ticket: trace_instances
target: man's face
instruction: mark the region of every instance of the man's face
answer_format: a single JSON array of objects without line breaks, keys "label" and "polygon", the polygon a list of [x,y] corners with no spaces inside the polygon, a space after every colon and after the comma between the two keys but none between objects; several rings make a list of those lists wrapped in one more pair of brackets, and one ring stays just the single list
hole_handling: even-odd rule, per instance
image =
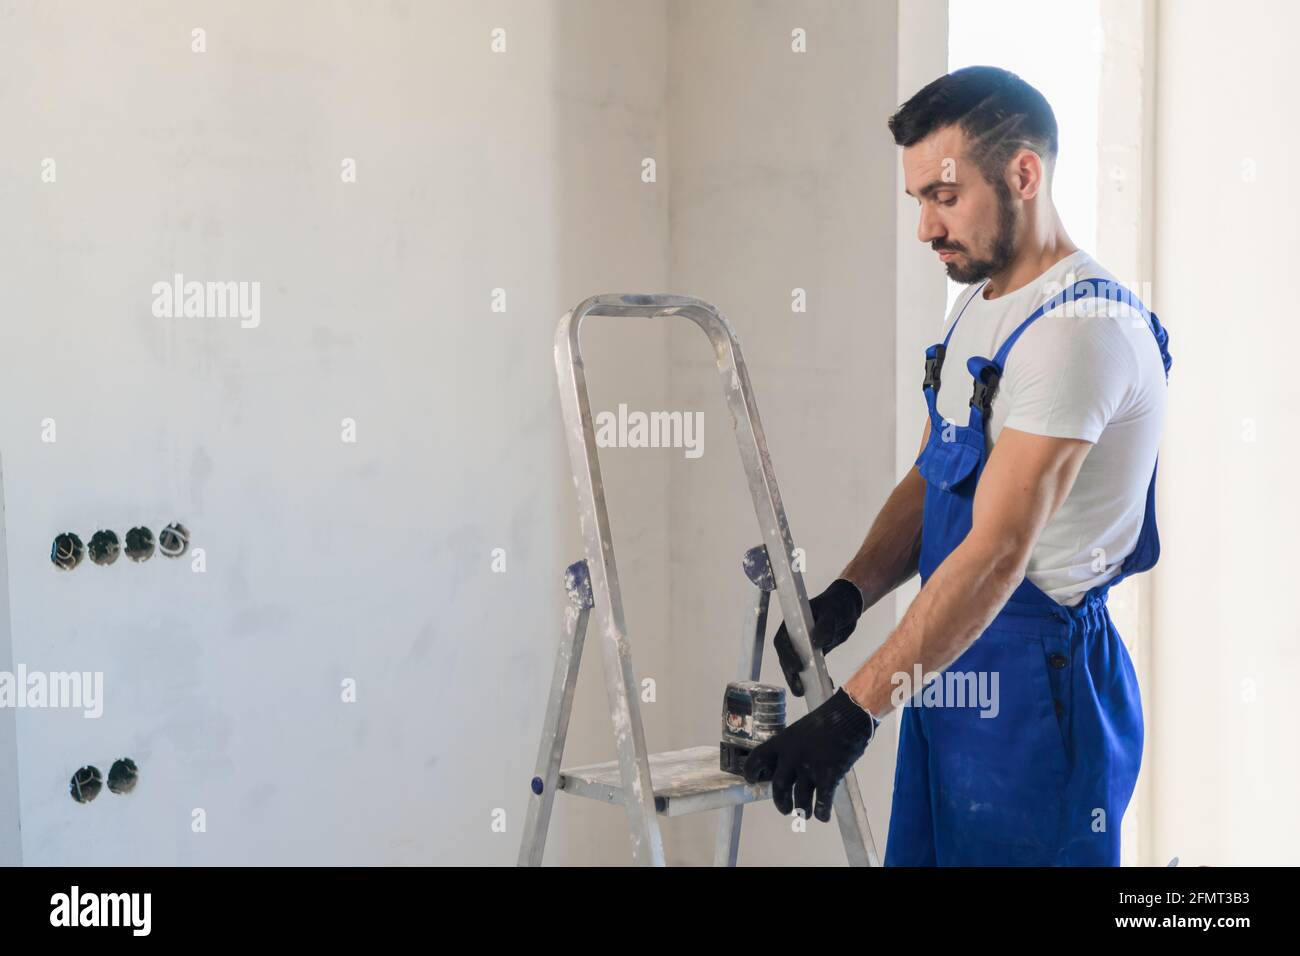
[{"label": "man's face", "polygon": [[950,126],[938,130],[902,151],[906,192],[920,202],[919,240],[932,245],[952,280],[969,285],[1005,269],[1014,259],[1021,210],[1004,178],[990,185],[975,165],[966,160],[965,136],[958,126]]}]

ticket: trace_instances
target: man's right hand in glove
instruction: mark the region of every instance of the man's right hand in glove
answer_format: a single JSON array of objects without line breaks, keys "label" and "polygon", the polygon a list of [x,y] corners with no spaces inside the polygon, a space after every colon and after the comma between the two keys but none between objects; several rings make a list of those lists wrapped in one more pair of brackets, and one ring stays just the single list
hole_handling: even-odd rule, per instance
[{"label": "man's right hand in glove", "polygon": [[748,783],[771,781],[772,800],[780,813],[787,815],[796,807],[802,809],[805,820],[811,815],[824,822],[829,822],[836,787],[863,752],[879,726],[879,721],[840,688],[820,706],[758,746],[745,758],[744,777]]},{"label": "man's right hand in glove", "polygon": [[[836,580],[823,592],[809,601],[814,623],[810,640],[824,655],[844,642],[852,633],[864,609],[864,597],[858,586],[851,581],[841,578]],[[774,646],[788,685],[795,696],[803,697],[804,689],[800,675],[801,665],[783,620],[774,639]]]}]

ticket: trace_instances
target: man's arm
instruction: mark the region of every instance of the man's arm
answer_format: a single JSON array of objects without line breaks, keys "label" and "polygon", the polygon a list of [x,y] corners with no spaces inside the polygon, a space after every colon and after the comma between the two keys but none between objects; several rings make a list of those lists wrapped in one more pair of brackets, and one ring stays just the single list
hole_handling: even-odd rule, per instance
[{"label": "man's arm", "polygon": [[879,719],[893,708],[894,674],[911,674],[918,661],[924,672],[941,671],[959,657],[987,627],[1023,579],[1032,550],[1043,528],[1065,500],[1092,445],[1086,440],[1048,437],[1004,427],[980,478],[974,498],[971,532],[935,570],[889,638],[844,685],[845,692]]},{"label": "man's arm", "polygon": [[[925,495],[925,481],[914,464],[897,485],[878,514],[858,552],[839,576],[857,584],[863,594],[865,611],[917,573]],[[922,451],[929,438],[930,422],[927,416],[921,443]]]},{"label": "man's arm", "polygon": [[[914,465],[897,485],[878,514],[857,554],[835,581],[822,593],[809,599],[814,622],[811,638],[814,646],[827,654],[851,636],[863,612],[917,572],[926,483]],[[776,632],[773,644],[788,686],[795,696],[803,697],[802,661],[793,646],[784,620]],[[923,450],[929,437],[929,421],[927,417],[921,444]]]}]

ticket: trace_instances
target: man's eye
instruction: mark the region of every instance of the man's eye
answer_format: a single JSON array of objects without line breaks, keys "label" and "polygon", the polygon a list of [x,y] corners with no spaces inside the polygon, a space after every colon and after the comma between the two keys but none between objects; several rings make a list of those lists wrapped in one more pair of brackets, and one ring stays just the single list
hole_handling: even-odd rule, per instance
[{"label": "man's eye", "polygon": [[945,200],[939,200],[939,203],[944,206],[953,206],[957,201],[956,197]]}]

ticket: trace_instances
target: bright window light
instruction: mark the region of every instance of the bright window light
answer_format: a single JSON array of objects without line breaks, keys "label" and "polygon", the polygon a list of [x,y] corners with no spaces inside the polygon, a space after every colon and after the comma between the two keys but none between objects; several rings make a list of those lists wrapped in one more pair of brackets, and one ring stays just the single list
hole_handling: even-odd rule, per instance
[{"label": "bright window light", "polygon": [[[1010,0],[949,0],[949,71],[971,65],[991,65],[1010,70],[1041,91],[1053,108],[1059,128],[1060,150],[1051,191],[1069,237],[1082,249],[1095,254],[1097,233],[1097,174],[1099,89],[1103,44],[1099,0],[1038,0],[1030,6]],[[949,306],[966,286],[949,282]]]}]

